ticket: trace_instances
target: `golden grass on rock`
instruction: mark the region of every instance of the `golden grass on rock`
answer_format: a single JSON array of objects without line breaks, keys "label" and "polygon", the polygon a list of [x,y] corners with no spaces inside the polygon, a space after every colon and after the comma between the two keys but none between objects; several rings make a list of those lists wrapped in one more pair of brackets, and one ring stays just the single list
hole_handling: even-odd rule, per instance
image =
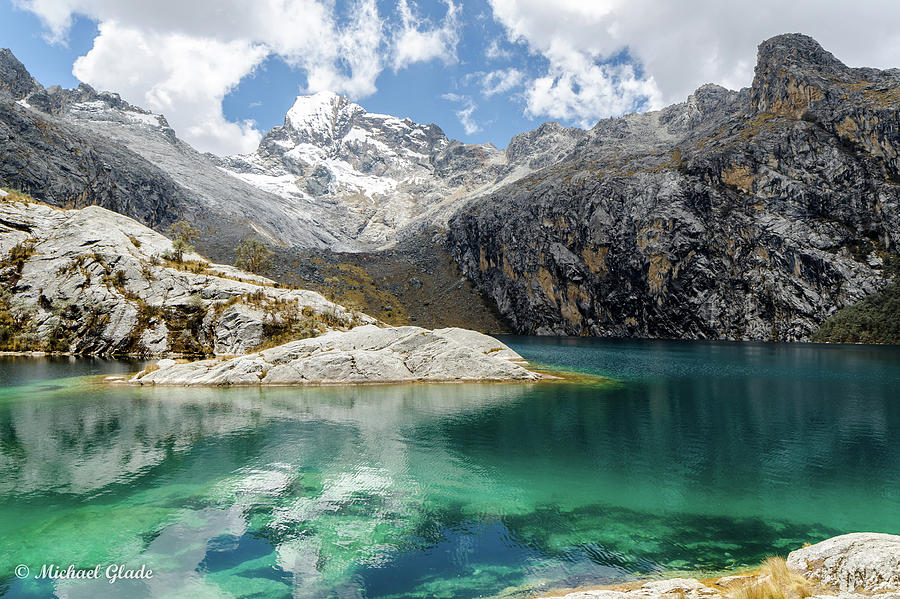
[{"label": "golden grass on rock", "polygon": [[780,557],[770,556],[764,561],[759,568],[757,576],[736,582],[726,593],[727,599],[803,599],[815,594],[812,586],[809,581],[788,568],[785,560]]}]

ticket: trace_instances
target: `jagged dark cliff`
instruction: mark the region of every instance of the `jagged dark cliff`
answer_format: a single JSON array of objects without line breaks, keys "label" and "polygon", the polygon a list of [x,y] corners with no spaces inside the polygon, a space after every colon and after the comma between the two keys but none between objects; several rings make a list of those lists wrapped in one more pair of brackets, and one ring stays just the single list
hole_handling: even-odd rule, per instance
[{"label": "jagged dark cliff", "polygon": [[[24,66],[7,50],[0,48],[0,184],[28,192],[38,199],[57,206],[75,206],[98,205],[134,218],[151,226],[159,226],[177,219],[186,207],[181,200],[184,191],[162,171],[128,149],[105,138],[92,135],[83,129],[71,127],[51,116],[71,94],[95,93],[87,86],[65,93],[48,94],[28,73]],[[41,111],[31,110],[22,104],[27,96]]]},{"label": "jagged dark cliff", "polygon": [[620,336],[792,340],[807,339],[829,315],[886,285],[885,266],[900,244],[900,71],[847,68],[810,38],[792,33],[761,43],[753,86],[738,93],[710,85],[702,87],[685,102],[657,112],[601,121],[566,159],[467,205],[450,222],[449,247],[467,276],[493,300],[518,331],[523,333]]}]

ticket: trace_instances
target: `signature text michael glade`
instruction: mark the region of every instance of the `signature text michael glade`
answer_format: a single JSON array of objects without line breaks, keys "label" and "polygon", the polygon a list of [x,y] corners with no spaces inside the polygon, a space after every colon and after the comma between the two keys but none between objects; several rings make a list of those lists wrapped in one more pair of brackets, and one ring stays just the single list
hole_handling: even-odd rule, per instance
[{"label": "signature text michael glade", "polygon": [[[99,564],[89,569],[77,568],[73,563],[64,568],[54,564],[43,564],[39,573],[34,575],[34,579],[65,580],[97,580],[104,578],[110,583],[114,583],[119,580],[132,579],[151,579],[154,571],[141,564],[140,568],[130,568],[122,564],[110,564],[104,568]],[[24,566],[19,566],[16,570],[17,577],[22,578],[27,577],[28,569]]]}]

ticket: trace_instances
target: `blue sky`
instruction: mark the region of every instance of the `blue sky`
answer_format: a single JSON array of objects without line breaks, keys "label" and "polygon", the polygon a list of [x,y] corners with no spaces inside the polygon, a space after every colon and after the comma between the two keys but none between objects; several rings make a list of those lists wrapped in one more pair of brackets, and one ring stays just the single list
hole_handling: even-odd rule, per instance
[{"label": "blue sky", "polygon": [[328,90],[350,96],[368,110],[439,124],[450,137],[471,143],[488,142],[504,148],[514,134],[529,130],[548,120],[589,128],[600,118],[659,107],[684,99],[700,84],[711,82],[738,89],[751,83],[757,43],[787,30],[809,33],[849,65],[900,67],[900,6],[893,0],[872,0],[854,5],[810,0],[723,3],[717,0],[554,0],[256,0],[156,0],[0,0],[0,46],[9,47],[42,84],[73,87],[80,81],[122,94],[127,101],[165,115],[181,137],[201,150],[224,154],[252,151],[266,130],[281,123],[296,94]]},{"label": "blue sky", "polygon": [[[491,40],[503,37],[502,27],[491,19],[489,6],[484,1],[470,1],[461,6],[463,24],[457,49],[458,61],[448,64],[440,60],[416,63],[397,71],[387,67],[376,79],[377,93],[355,100],[369,111],[411,118],[419,123],[438,123],[449,137],[472,143],[490,142],[501,148],[506,146],[512,135],[538,127],[545,119],[526,116],[524,100],[512,94],[484,96],[473,73],[516,67],[521,70],[538,67],[540,57],[529,56],[527,48],[520,44],[502,43],[503,47],[511,56],[490,60],[484,55]],[[263,130],[281,124],[298,91],[307,85],[303,72],[289,66],[277,56],[270,56],[250,76],[244,79],[224,100],[224,114],[232,120],[254,119]],[[478,130],[468,134],[455,113],[468,107],[465,100],[452,100],[445,98],[451,94],[468,98],[477,106],[471,117]],[[420,6],[420,12],[438,22],[446,13],[445,6]],[[389,14],[389,3],[381,2],[385,7],[384,14]]]}]

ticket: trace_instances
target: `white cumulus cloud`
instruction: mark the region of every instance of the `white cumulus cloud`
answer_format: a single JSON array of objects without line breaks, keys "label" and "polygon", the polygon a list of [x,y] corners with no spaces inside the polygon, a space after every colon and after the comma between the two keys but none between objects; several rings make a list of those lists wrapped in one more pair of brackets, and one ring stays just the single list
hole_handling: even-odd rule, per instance
[{"label": "white cumulus cloud", "polygon": [[474,120],[473,115],[477,107],[473,100],[468,96],[452,93],[446,93],[441,96],[445,100],[463,105],[462,107],[454,111],[466,134],[471,135],[482,131],[482,127]]},{"label": "white cumulus cloud", "polygon": [[414,11],[415,5],[411,7],[406,0],[399,0],[397,7],[401,20],[401,26],[394,37],[393,66],[395,70],[404,68],[415,62],[427,62],[438,58],[447,63],[451,63],[457,60],[456,50],[459,39],[458,7],[450,0],[446,0],[447,12],[440,26],[431,26],[430,22],[417,16]]},{"label": "white cumulus cloud", "polygon": [[501,46],[501,40],[492,39],[485,50],[485,56],[490,60],[499,60],[504,59],[509,60],[512,56],[512,52],[507,48]]},{"label": "white cumulus cloud", "polygon": [[524,73],[517,69],[513,68],[498,70],[482,74],[481,79],[482,93],[489,97],[494,95],[508,92],[521,84],[524,78]]},{"label": "white cumulus cloud", "polygon": [[[844,62],[854,66],[868,65],[884,68],[900,66],[900,7],[895,0],[870,0],[854,3],[813,0],[734,2],[715,0],[590,0],[557,0],[551,3],[540,0],[489,0],[496,20],[504,27],[509,40],[526,44],[530,52],[546,60],[546,70],[526,83],[526,111],[534,116],[549,116],[588,124],[601,118],[640,108],[653,108],[682,100],[700,85],[711,82],[737,88],[751,84],[758,43],[779,33],[802,32],[812,36]],[[630,60],[621,60],[624,51]]]},{"label": "white cumulus cloud", "polygon": [[303,92],[332,91],[357,99],[375,93],[377,76],[383,71],[387,40],[375,0],[356,0],[347,7],[348,17],[338,17],[334,0],[155,0],[17,0],[17,5],[39,16],[51,40],[63,42],[76,14],[98,21],[99,32],[90,51],[76,62],[73,72],[79,79],[101,89],[117,91],[130,102],[164,113],[178,134],[199,149],[220,154],[242,153],[254,149],[261,135],[251,123],[227,122],[222,111],[222,98],[267,57],[274,55],[305,72],[307,85]]},{"label": "white cumulus cloud", "polygon": [[[166,114],[170,125],[199,149],[249,152],[257,146],[260,134],[251,123],[234,123],[226,120],[222,111],[222,99],[269,51],[261,45],[240,41],[223,42],[187,36],[183,34],[145,32],[108,21],[99,26],[100,33],[88,54],[76,60],[72,71],[79,79],[101,89],[115,90],[128,100],[156,112]],[[202,73],[198,72],[198,65],[202,65]]]}]

